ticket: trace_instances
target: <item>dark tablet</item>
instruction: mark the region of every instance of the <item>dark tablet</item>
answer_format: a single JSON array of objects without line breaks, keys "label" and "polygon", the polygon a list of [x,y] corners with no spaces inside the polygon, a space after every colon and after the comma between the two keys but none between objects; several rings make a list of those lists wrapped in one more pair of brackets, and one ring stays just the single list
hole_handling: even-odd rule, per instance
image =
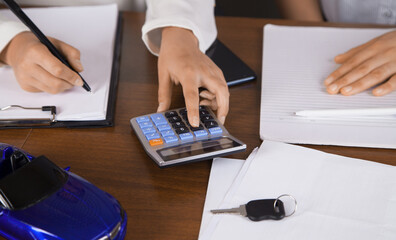
[{"label": "dark tablet", "polygon": [[256,75],[254,71],[250,68],[237,56],[220,41],[216,39],[212,46],[207,50],[206,55],[210,57],[215,64],[222,70],[225,78],[227,82],[228,86],[230,86],[242,83],[256,79]]}]

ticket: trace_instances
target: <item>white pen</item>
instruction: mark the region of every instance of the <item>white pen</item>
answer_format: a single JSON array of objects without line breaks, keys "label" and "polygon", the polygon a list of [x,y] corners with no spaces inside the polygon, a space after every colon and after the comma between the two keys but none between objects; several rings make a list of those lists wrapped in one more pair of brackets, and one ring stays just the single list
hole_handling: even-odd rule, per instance
[{"label": "white pen", "polygon": [[294,113],[296,116],[309,117],[324,117],[345,116],[373,116],[392,115],[396,115],[396,107],[394,108],[371,108],[349,109],[324,109],[306,110],[298,111]]}]

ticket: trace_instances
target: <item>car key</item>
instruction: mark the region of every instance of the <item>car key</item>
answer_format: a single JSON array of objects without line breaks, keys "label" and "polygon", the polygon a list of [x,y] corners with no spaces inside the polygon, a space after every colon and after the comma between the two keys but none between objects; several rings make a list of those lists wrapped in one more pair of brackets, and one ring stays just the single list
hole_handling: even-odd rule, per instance
[{"label": "car key", "polygon": [[236,208],[224,209],[211,210],[211,212],[215,214],[230,213],[239,214],[250,219],[250,220],[255,221],[267,220],[268,219],[279,220],[285,217],[285,211],[284,206],[282,201],[278,199],[263,199],[257,200],[250,201],[246,204]]}]

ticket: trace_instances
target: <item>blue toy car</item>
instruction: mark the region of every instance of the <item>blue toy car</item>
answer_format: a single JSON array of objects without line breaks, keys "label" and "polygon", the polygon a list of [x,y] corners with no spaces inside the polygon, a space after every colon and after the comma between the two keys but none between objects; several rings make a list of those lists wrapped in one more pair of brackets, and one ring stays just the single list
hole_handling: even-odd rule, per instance
[{"label": "blue toy car", "polygon": [[64,240],[73,239],[89,240],[93,239],[104,240],[117,240],[124,239],[126,231],[127,216],[118,201],[109,194],[99,189],[84,179],[72,173],[58,167],[44,156],[40,156],[36,158],[17,148],[9,145],[0,143],[0,235],[8,239],[21,239],[25,240],[32,239]]}]

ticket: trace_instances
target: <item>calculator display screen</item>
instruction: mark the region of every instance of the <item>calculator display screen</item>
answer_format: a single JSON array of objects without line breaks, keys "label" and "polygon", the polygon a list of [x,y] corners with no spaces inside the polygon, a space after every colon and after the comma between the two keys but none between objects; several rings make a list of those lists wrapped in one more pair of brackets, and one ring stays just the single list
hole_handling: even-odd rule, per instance
[{"label": "calculator display screen", "polygon": [[194,156],[221,150],[236,147],[241,145],[226,137],[221,137],[223,138],[212,139],[195,142],[190,143],[173,147],[165,148],[157,151],[164,161],[168,161],[177,159],[182,158]]}]

